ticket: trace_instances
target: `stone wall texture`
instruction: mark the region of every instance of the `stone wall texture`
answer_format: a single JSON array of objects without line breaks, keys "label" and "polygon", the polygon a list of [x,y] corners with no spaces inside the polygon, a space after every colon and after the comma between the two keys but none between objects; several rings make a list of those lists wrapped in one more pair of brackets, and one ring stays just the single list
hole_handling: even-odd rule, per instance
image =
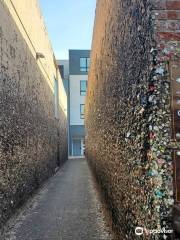
[{"label": "stone wall texture", "polygon": [[[113,221],[119,232],[122,239],[172,239],[172,233],[151,234],[149,230],[154,229],[163,229],[172,230],[172,224],[171,211],[174,204],[175,196],[173,184],[173,170],[172,149],[180,147],[177,141],[172,140],[171,126],[172,122],[171,111],[171,85],[174,73],[180,74],[179,54],[180,50],[179,1],[151,0],[97,0],[96,15],[92,45],[91,64],[88,83],[88,92],[86,100],[86,117],[85,121],[86,129],[86,156],[100,184],[112,215]],[[137,226],[144,228],[144,234],[140,237],[135,235],[135,230]]]},{"label": "stone wall texture", "polygon": [[[48,177],[54,173],[57,166],[61,166],[67,158],[67,101],[65,92],[61,78],[55,62],[54,56],[37,0],[12,0],[1,0],[0,3],[0,227],[13,212],[15,208],[19,206],[35,188]],[[54,79],[58,80],[58,87],[55,91],[59,91],[59,97],[55,98],[55,93]],[[36,59],[36,52],[41,52],[46,57],[42,59]]]}]

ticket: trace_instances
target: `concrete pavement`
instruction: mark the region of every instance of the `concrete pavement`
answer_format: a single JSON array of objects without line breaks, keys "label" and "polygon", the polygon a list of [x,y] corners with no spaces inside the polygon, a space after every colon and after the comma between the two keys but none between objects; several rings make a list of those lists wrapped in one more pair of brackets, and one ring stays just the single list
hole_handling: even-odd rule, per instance
[{"label": "concrete pavement", "polygon": [[108,240],[112,239],[109,228],[105,222],[104,216],[103,214],[101,201],[99,199],[97,191],[94,186],[92,177],[86,160],[82,159],[72,159],[67,161],[60,171],[45,184],[26,205],[20,213],[11,221],[9,229],[6,232],[2,239],[5,240],[82,240]]}]

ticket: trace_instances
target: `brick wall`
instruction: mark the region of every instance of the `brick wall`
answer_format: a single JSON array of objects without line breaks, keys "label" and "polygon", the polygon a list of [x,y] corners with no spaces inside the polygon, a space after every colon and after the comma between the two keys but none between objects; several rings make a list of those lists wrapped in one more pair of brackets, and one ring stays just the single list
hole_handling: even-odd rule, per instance
[{"label": "brick wall", "polygon": [[[37,1],[33,0],[25,1],[21,0],[7,1],[0,1],[0,86],[0,226],[11,215],[15,208],[21,204],[34,189],[38,187],[41,182],[54,173],[57,166],[61,166],[67,158],[67,102],[66,96],[60,75],[56,67],[53,53]],[[59,101],[57,104],[57,118],[55,118],[54,81],[55,77],[59,83]],[[36,52],[43,52],[45,59],[36,59]]]},{"label": "brick wall", "polygon": [[179,1],[151,1],[129,0],[125,1],[119,0],[98,0],[97,3],[91,59],[91,67],[89,75],[88,92],[86,103],[86,127],[87,133],[86,146],[87,157],[100,183],[112,214],[113,220],[118,229],[122,239],[136,239],[135,228],[139,226],[144,228],[144,239],[169,239],[173,234],[161,234],[151,235],[147,230],[161,228],[172,229],[171,222],[171,212],[174,201],[172,151],[174,147],[178,148],[180,144],[172,139],[171,126],[172,122],[171,105],[171,93],[174,70],[170,67],[174,65],[177,73],[179,65],[179,9]]}]

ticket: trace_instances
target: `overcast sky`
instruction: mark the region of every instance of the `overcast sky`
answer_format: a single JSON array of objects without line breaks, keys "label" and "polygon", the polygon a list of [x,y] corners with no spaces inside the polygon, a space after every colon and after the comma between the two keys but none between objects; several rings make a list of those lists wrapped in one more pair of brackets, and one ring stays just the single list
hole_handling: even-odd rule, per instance
[{"label": "overcast sky", "polygon": [[40,0],[41,9],[44,17],[51,41],[55,54],[57,59],[68,59],[68,49],[90,49],[91,47],[92,36],[94,21],[95,12],[96,0]]}]

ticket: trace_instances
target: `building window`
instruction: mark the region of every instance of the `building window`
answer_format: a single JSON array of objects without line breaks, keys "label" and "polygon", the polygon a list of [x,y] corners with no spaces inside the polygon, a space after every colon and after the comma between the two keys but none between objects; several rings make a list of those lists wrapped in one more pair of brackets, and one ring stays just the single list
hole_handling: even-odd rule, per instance
[{"label": "building window", "polygon": [[86,95],[87,87],[87,81],[85,80],[81,80],[80,83],[80,95],[85,96]]},{"label": "building window", "polygon": [[55,113],[55,118],[58,118],[58,112],[59,98],[58,83],[58,79],[57,81],[54,77],[54,99]]},{"label": "building window", "polygon": [[89,71],[90,59],[91,58],[80,58],[80,71],[83,72],[88,72]]},{"label": "building window", "polygon": [[80,104],[80,118],[83,119],[84,119],[85,111],[85,104]]}]

